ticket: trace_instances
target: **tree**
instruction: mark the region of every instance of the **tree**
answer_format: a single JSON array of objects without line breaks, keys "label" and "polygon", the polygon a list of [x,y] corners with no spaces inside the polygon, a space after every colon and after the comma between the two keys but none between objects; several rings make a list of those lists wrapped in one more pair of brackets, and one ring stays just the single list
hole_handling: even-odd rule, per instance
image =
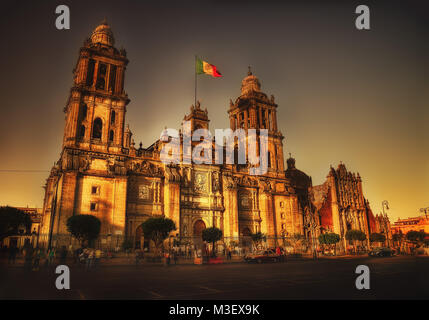
[{"label": "tree", "polygon": [[306,240],[304,235],[297,233],[293,235],[292,235],[288,240],[293,248],[294,252],[294,255],[296,252],[296,248],[299,246],[297,245],[302,245],[305,241]]},{"label": "tree", "polygon": [[400,233],[394,233],[392,236],[393,243],[399,246],[399,250],[402,251],[403,245],[404,235],[401,231]]},{"label": "tree", "polygon": [[392,239],[394,242],[398,242],[400,244],[402,242],[403,238],[403,234],[401,233],[395,233],[392,235]]},{"label": "tree", "polygon": [[334,255],[336,255],[336,242],[337,244],[340,240],[340,236],[338,234],[334,233],[322,233],[324,234],[320,234],[318,238],[320,244],[324,245],[328,245],[331,249],[331,246],[334,246]]},{"label": "tree", "polygon": [[141,226],[144,234],[144,237],[153,241],[155,246],[156,251],[157,253],[160,246],[161,246],[165,239],[167,239],[171,231],[177,230],[174,221],[168,218],[162,217],[153,217],[143,222]]},{"label": "tree", "polygon": [[386,238],[384,234],[378,233],[371,233],[369,237],[369,239],[371,243],[376,242],[384,243],[386,240]]},{"label": "tree", "polygon": [[360,230],[357,230],[353,229],[347,231],[345,236],[346,238],[346,240],[351,241],[354,247],[354,252],[357,253],[356,242],[357,241],[362,241],[366,240],[366,234]]},{"label": "tree", "polygon": [[410,230],[412,231],[408,231],[406,235],[406,239],[410,242],[418,246],[420,246],[423,242],[427,234],[423,231],[418,231]]},{"label": "tree", "polygon": [[259,249],[259,248],[262,244],[263,241],[266,241],[266,235],[260,232],[256,232],[258,233],[254,233],[250,234],[250,236],[252,240],[253,241],[256,248]]},{"label": "tree", "polygon": [[215,249],[215,243],[220,240],[221,240],[223,235],[221,230],[215,227],[211,227],[203,230],[202,235],[202,237],[203,241],[212,243],[213,247],[212,250],[212,254],[214,258],[216,256]]},{"label": "tree", "polygon": [[231,240],[229,243],[229,247],[230,246],[232,250],[236,250],[234,249],[239,246],[239,245],[238,241]]},{"label": "tree", "polygon": [[20,227],[24,228],[26,233],[28,233],[31,227],[32,222],[30,216],[23,211],[13,207],[5,206],[0,208],[0,241],[9,236],[18,234]]},{"label": "tree", "polygon": [[66,223],[68,232],[80,242],[82,247],[87,240],[88,244],[93,240],[97,239],[99,235],[100,231],[101,223],[99,219],[92,215],[83,214],[79,215],[75,215],[68,218]]}]

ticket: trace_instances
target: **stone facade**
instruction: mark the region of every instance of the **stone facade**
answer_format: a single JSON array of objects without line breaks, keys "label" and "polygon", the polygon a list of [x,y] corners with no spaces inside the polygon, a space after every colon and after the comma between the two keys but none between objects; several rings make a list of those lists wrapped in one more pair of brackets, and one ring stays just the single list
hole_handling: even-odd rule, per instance
[{"label": "stone facade", "polygon": [[429,234],[429,214],[419,216],[415,217],[411,217],[403,219],[399,219],[395,222],[392,224],[391,229],[393,234],[400,234],[405,235],[410,231],[422,231],[428,234]]},{"label": "stone facade", "polygon": [[344,236],[348,230],[360,230],[365,233],[367,237],[366,246],[370,248],[369,237],[370,233],[384,233],[388,239],[391,239],[390,224],[389,220],[386,216],[380,215],[374,216],[370,207],[369,202],[364,196],[362,186],[362,180],[360,175],[347,171],[345,165],[341,163],[336,170],[331,167],[326,181],[321,185],[315,186],[311,188],[313,199],[313,203],[316,209],[319,228],[318,229],[319,234],[325,232],[333,232],[339,234],[341,238],[340,245],[340,250],[345,251],[350,245]]},{"label": "stone facade", "polygon": [[[250,70],[242,82],[241,94],[234,102],[230,101],[228,112],[231,130],[268,129],[268,172],[259,176],[249,175],[249,164],[199,164],[184,162],[167,165],[160,160],[160,152],[165,143],[161,138],[147,148],[136,148],[131,131],[125,124],[125,115],[130,101],[124,90],[124,77],[128,61],[126,51],[115,49],[113,33],[107,23],[101,23],[80,50],[69,99],[64,110],[66,117],[61,156],[52,169],[46,183],[41,232],[41,239],[48,245],[68,244],[70,240],[66,228],[66,219],[77,214],[93,214],[102,221],[100,238],[97,244],[101,247],[115,247],[126,238],[133,240],[137,248],[145,245],[140,224],[150,217],[163,215],[173,220],[178,228],[171,237],[193,244],[201,243],[201,233],[204,228],[215,226],[223,230],[223,244],[228,245],[231,241],[238,242],[243,246],[250,246],[250,234],[260,231],[268,235],[268,246],[275,246],[281,237],[298,233],[304,234],[302,205],[295,189],[284,172],[283,136],[277,125],[277,106],[273,96],[269,97],[262,92],[259,80]],[[183,120],[191,124],[192,132],[201,128],[209,129],[208,112],[197,102]],[[180,149],[182,157],[187,153]]]}]

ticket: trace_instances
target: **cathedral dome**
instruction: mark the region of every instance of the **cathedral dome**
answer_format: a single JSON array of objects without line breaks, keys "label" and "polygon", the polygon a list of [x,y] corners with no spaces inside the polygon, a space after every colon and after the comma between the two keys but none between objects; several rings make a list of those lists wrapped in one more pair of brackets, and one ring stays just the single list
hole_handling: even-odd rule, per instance
[{"label": "cathedral dome", "polygon": [[114,40],[113,33],[110,27],[105,20],[100,25],[96,27],[91,36],[91,40],[93,44],[102,44],[108,46],[113,46],[114,44]]},{"label": "cathedral dome", "polygon": [[260,92],[261,90],[261,85],[258,78],[252,73],[250,67],[249,68],[248,75],[242,80],[241,93],[243,95],[247,95],[253,92]]},{"label": "cathedral dome", "polygon": [[302,171],[297,169],[295,165],[295,159],[290,156],[287,160],[287,169],[285,172],[285,176],[290,180],[291,184],[294,188],[299,189],[304,191],[308,190],[308,188],[312,186],[312,182],[311,178],[307,174]]}]

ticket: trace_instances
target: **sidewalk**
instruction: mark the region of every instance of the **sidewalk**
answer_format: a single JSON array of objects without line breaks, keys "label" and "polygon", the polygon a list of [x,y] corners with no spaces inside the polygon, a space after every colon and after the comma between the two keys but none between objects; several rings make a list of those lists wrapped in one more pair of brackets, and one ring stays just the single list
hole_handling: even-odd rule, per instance
[{"label": "sidewalk", "polygon": [[[112,258],[102,258],[98,265],[101,267],[106,266],[136,266],[134,254],[126,255],[125,253],[121,253]],[[369,257],[366,255],[339,255],[335,256],[318,256],[317,260],[351,259]],[[15,264],[11,265],[8,264],[8,260],[4,258],[0,260],[0,266],[17,267],[23,267],[24,263],[24,257],[17,257]],[[306,254],[299,257],[286,257],[285,263],[296,261],[314,261],[312,254]],[[221,256],[223,260],[223,264],[248,263],[240,256],[233,256],[231,260],[227,260],[225,257]],[[150,257],[146,257],[142,260],[140,260],[139,265],[151,266],[149,265],[158,266],[162,266],[164,263],[162,259],[160,262],[155,262],[149,261]],[[184,258],[179,258],[176,265],[194,265],[194,259]],[[72,266],[80,265],[84,267],[84,264],[76,264],[72,258],[67,258],[67,265]],[[60,260],[56,259],[53,265],[58,265]],[[173,260],[171,260],[170,265],[175,265]],[[44,266],[44,261],[41,261],[40,265]]]},{"label": "sidewalk", "polygon": [[[102,258],[99,263],[99,266],[127,266],[136,265],[135,256],[132,254],[128,256],[125,254],[120,254],[115,257],[110,259],[106,258]],[[14,264],[8,264],[8,259],[0,259],[0,266],[15,267],[24,267],[24,257],[17,257]],[[229,260],[223,257],[223,264],[240,263],[245,263],[243,257],[236,256]],[[159,262],[154,262],[150,261],[146,256],[144,259],[139,261],[139,265],[157,265],[159,266],[164,264],[163,259]],[[194,265],[194,259],[184,258],[179,258],[176,265]],[[80,265],[84,266],[84,264],[79,264],[75,263],[73,258],[67,258],[67,265],[72,266],[76,265]],[[55,258],[53,265],[59,265],[59,260]],[[174,265],[174,261],[172,259],[169,265]],[[44,266],[44,261],[41,261],[39,265]]]},{"label": "sidewalk", "polygon": [[[130,257],[123,256],[115,257],[111,259],[102,259],[101,265],[135,265],[135,257],[131,255]],[[194,258],[179,258],[176,265],[194,265]],[[232,257],[231,261],[223,257],[223,264],[240,263],[245,262],[243,257]],[[146,257],[138,263],[141,265],[163,265],[163,260],[160,262],[152,262]],[[174,260],[170,260],[170,265],[174,265]]]}]

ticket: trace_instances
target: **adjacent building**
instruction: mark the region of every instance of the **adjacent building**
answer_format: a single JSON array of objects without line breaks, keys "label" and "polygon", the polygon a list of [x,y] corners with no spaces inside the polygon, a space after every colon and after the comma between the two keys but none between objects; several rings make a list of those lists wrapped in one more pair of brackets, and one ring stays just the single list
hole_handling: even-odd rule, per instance
[{"label": "adjacent building", "polygon": [[406,234],[410,231],[422,231],[428,234],[429,234],[429,216],[428,214],[420,216],[407,218],[405,219],[398,219],[396,222],[395,221],[391,227],[392,233],[395,234],[397,233],[405,235]]},{"label": "adjacent building", "polygon": [[331,167],[328,174],[327,179],[323,184],[312,187],[313,204],[316,208],[319,224],[319,233],[328,232],[333,232],[339,234],[341,238],[340,245],[340,250],[343,251],[351,246],[345,236],[348,230],[359,230],[365,233],[367,239],[365,246],[370,247],[369,238],[370,233],[384,233],[387,239],[391,239],[390,224],[387,216],[380,215],[374,216],[368,201],[364,196],[362,185],[362,180],[359,173],[355,173],[349,172],[344,164],[340,163],[336,169]]},{"label": "adjacent building", "polygon": [[15,207],[18,209],[29,215],[31,219],[31,226],[29,230],[25,230],[24,225],[22,228],[18,228],[18,233],[5,238],[1,241],[1,245],[8,247],[13,246],[21,248],[28,243],[33,245],[35,248],[38,244],[38,237],[41,229],[42,213],[42,208],[35,208],[26,206],[28,207]]}]

